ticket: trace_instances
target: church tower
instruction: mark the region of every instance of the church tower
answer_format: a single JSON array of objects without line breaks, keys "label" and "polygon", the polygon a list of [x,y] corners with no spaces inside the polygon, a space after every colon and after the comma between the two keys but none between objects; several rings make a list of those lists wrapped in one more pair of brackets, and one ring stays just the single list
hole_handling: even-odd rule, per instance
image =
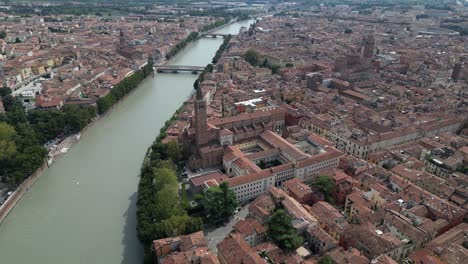
[{"label": "church tower", "polygon": [[204,99],[202,93],[200,85],[199,87],[198,85],[196,94],[196,98],[194,102],[195,114],[195,129],[196,145],[199,146],[203,145],[207,143],[208,143],[207,130],[207,124],[206,103]]},{"label": "church tower", "polygon": [[372,58],[374,54],[374,45],[375,47],[374,33],[372,29],[366,29],[365,36],[363,39],[363,43],[364,47],[363,56],[366,58]]},{"label": "church tower", "polygon": [[457,82],[459,80],[461,73],[461,71],[463,66],[463,62],[459,61],[457,61],[454,65],[451,77],[454,82]]},{"label": "church tower", "polygon": [[127,43],[124,35],[122,30],[120,30],[119,39],[119,48],[121,49],[127,46]]}]

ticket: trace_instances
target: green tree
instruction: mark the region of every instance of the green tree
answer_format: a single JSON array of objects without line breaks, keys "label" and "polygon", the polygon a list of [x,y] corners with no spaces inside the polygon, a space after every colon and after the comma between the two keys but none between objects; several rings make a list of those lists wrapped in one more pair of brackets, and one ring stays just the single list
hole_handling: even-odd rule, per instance
[{"label": "green tree", "polygon": [[345,34],[349,34],[352,33],[352,29],[350,28],[346,28],[344,31]]},{"label": "green tree", "polygon": [[192,233],[201,230],[202,226],[202,222],[200,218],[193,218],[185,214],[180,215],[173,215],[169,218],[160,222],[159,226],[159,230],[164,237],[178,236],[179,235]]},{"label": "green tree", "polygon": [[9,95],[3,96],[2,94],[2,101],[5,111],[11,111],[15,103],[15,100],[13,96]]},{"label": "green tree", "polygon": [[281,68],[280,66],[275,64],[276,65],[271,65],[270,68],[272,70],[272,74],[276,74],[278,73],[280,68]]},{"label": "green tree", "polygon": [[464,174],[468,174],[468,166],[463,166],[459,168],[458,171]]},{"label": "green tree", "polygon": [[43,164],[47,152],[42,146],[36,145],[32,145],[25,148],[19,151],[11,161],[9,166],[11,169],[7,174],[7,181],[9,185],[13,187],[18,185],[22,182],[39,167]]},{"label": "green tree", "polygon": [[323,193],[325,197],[328,202],[333,202],[332,193],[333,193],[334,185],[332,178],[329,176],[323,175],[319,175],[321,176],[317,176],[314,182],[314,186],[321,192]]},{"label": "green tree", "polygon": [[238,205],[237,199],[234,191],[230,190],[228,185],[225,181],[218,186],[215,186],[208,189],[205,193],[202,202],[203,207],[208,218],[214,223],[216,223],[220,221],[228,218],[233,215],[235,210]]},{"label": "green tree", "polygon": [[161,190],[167,186],[169,186],[173,188],[177,188],[178,183],[176,174],[174,171],[167,167],[163,167],[161,168],[154,168],[153,170],[154,176],[155,174],[154,180],[154,184],[157,191]]},{"label": "green tree", "polygon": [[16,141],[17,147],[21,150],[23,150],[27,148],[32,146],[39,145],[40,147],[40,143],[32,126],[25,122],[19,124],[15,127],[18,137],[17,135]]},{"label": "green tree", "polygon": [[326,255],[327,256],[323,256],[322,259],[321,257],[318,263],[319,264],[333,264],[333,260],[330,256]]},{"label": "green tree", "polygon": [[5,39],[7,34],[5,31],[0,31],[0,39]]},{"label": "green tree", "polygon": [[172,215],[179,214],[180,210],[177,187],[170,186],[166,185],[160,190],[156,193],[155,202],[155,211],[154,213],[156,217],[154,218],[158,221],[161,221],[170,218]]},{"label": "green tree", "polygon": [[11,94],[12,92],[10,88],[6,87],[0,87],[0,97],[4,97]]},{"label": "green tree", "polygon": [[269,229],[268,233],[273,242],[278,245],[281,249],[288,250],[294,250],[298,248],[303,243],[303,239],[299,236],[297,234],[291,223],[291,216],[287,215],[285,211],[279,208],[273,215],[268,223]]},{"label": "green tree", "polygon": [[175,142],[174,140],[167,143],[167,154],[172,161],[176,163],[180,161],[182,158],[182,152],[183,150],[181,144],[179,144],[176,140]]},{"label": "green tree", "polygon": [[259,65],[260,61],[260,56],[257,51],[253,49],[249,49],[245,54],[243,58],[253,66],[255,66]]},{"label": "green tree", "polygon": [[16,36],[15,43],[21,43],[21,41],[18,36],[17,38]]},{"label": "green tree", "polygon": [[152,145],[151,150],[152,148],[151,156],[151,160],[163,160],[167,159],[168,156],[167,151],[167,145],[160,142],[156,142],[156,143]]},{"label": "green tree", "polygon": [[6,160],[10,159],[16,152],[17,151],[15,141],[14,143],[14,138],[16,134],[14,127],[11,126],[4,122],[0,122],[0,162]]}]

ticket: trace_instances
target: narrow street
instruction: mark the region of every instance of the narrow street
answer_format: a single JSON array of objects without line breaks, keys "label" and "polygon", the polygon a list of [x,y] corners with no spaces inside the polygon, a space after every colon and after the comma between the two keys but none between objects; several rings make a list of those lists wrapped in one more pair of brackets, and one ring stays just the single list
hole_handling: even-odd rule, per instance
[{"label": "narrow street", "polygon": [[209,248],[212,252],[217,253],[217,246],[232,230],[234,225],[239,221],[245,219],[248,213],[248,208],[250,204],[247,204],[242,207],[240,211],[232,217],[231,218],[228,223],[226,223],[214,229],[206,229],[205,231],[205,235],[208,245]]}]

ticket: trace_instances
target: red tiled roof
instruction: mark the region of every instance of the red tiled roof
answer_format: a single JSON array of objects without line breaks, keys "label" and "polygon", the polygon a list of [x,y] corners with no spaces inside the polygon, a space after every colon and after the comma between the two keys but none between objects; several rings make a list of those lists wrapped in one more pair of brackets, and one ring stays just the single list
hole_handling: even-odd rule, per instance
[{"label": "red tiled roof", "polygon": [[256,181],[266,178],[270,177],[274,174],[269,170],[264,170],[257,173],[250,174],[237,177],[228,178],[226,181],[229,185],[231,187],[237,186]]},{"label": "red tiled roof", "polygon": [[213,180],[215,180],[219,182],[219,183],[223,181],[228,178],[227,176],[223,174],[218,171],[215,172],[203,175],[196,177],[190,178],[190,182],[195,186],[199,186],[203,185],[206,181]]},{"label": "red tiled roof", "polygon": [[227,237],[217,246],[218,250],[218,254],[220,258],[224,259],[225,263],[234,264],[264,264],[265,262],[259,255],[258,253],[254,251],[244,239],[238,234],[232,234]]}]

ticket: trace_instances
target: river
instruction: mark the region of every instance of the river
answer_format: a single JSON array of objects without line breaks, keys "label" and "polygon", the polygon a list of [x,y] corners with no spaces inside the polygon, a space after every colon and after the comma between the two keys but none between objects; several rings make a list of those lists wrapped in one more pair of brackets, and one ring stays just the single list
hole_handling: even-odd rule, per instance
[{"label": "river", "polygon": [[[193,92],[193,83],[197,76],[192,74],[156,74],[154,78],[148,78],[129,96],[108,115],[87,131],[78,143],[72,147],[70,151],[51,166],[22,199],[0,226],[0,264],[24,264],[28,263],[45,264],[70,264],[79,263],[102,264],[127,263],[136,264],[142,262],[143,252],[136,235],[136,201],[139,170],[145,153],[166,121]],[[210,63],[223,38],[213,39],[203,38],[188,46],[169,63],[176,65],[203,66]],[[218,33],[237,34],[240,27],[249,25],[252,21],[243,21],[221,28]]]}]

